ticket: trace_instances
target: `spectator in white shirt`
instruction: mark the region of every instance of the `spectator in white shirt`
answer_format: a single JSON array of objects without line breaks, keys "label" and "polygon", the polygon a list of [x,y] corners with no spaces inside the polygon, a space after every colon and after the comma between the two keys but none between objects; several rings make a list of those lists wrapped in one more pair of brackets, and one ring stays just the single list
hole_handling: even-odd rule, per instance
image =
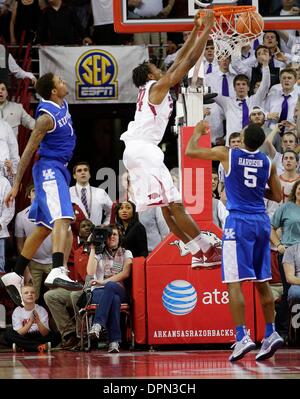
[{"label": "spectator in white shirt", "polygon": [[20,158],[19,156],[19,152],[17,140],[11,127],[8,123],[0,119],[0,173],[5,176],[10,180],[12,180],[14,175],[15,175]]},{"label": "spectator in white shirt", "polygon": [[229,57],[218,61],[219,69],[211,73],[206,75],[205,80],[205,85],[210,86],[213,93],[222,93],[222,95],[227,96],[234,98],[237,97],[233,85],[233,81],[236,74],[233,74],[230,70],[231,57]]},{"label": "spectator in white shirt", "polygon": [[[83,212],[86,218],[90,220],[95,225],[99,225],[103,224],[108,225],[110,221],[112,205],[112,201],[106,192],[100,188],[90,186],[89,181],[91,176],[90,173],[90,167],[88,163],[84,161],[77,163],[73,168],[73,177],[76,181],[76,185],[71,187],[70,188],[71,201],[79,206]],[[104,217],[102,216],[104,211]]]},{"label": "spectator in white shirt", "polygon": [[91,4],[93,19],[93,43],[99,45],[115,45],[122,44],[122,42],[124,35],[119,34],[114,31],[114,27],[113,22],[114,22],[113,11],[113,0],[91,0]]},{"label": "spectator in white shirt", "polygon": [[252,97],[248,97],[248,93],[250,89],[248,76],[244,75],[237,75],[234,79],[233,83],[236,94],[236,98],[225,97],[219,94],[215,99],[216,103],[221,106],[225,114],[227,135],[226,143],[228,146],[228,138],[231,133],[241,131],[249,122],[249,110],[256,105],[261,105],[267,94],[270,86],[270,71],[268,65],[268,57],[265,53],[262,57],[262,81],[258,90]]},{"label": "spectator in white shirt", "polygon": [[49,342],[53,348],[60,342],[60,335],[56,332],[50,331],[48,314],[45,308],[35,303],[36,299],[35,291],[33,286],[29,284],[25,284],[21,289],[22,301],[23,306],[18,306],[14,311],[12,315],[12,327],[7,328],[4,333],[4,342],[8,345],[14,345],[17,349],[30,352],[42,352],[51,347],[47,346]]},{"label": "spectator in white shirt", "polygon": [[14,102],[8,100],[8,93],[7,89],[6,82],[0,80],[0,118],[7,122],[12,128],[16,137],[18,136],[18,129],[19,125],[23,125],[26,128],[32,130],[35,124],[35,120],[25,111],[22,104]]},{"label": "spectator in white shirt", "polygon": [[265,30],[264,32],[263,41],[263,45],[267,47],[270,51],[272,59],[271,62],[274,62],[274,66],[280,68],[280,69],[284,68],[287,62],[287,60],[285,56],[280,50],[279,45],[280,39],[278,33],[275,31],[269,31]]},{"label": "spectator in white shirt", "polygon": [[13,74],[16,78],[21,79],[29,78],[31,81],[34,86],[37,80],[35,76],[30,72],[27,72],[20,68],[11,54],[10,55],[4,45],[0,44],[0,79],[8,83],[9,81],[9,72]]},{"label": "spectator in white shirt", "polygon": [[[294,111],[298,98],[298,92],[296,88],[297,75],[294,69],[290,68],[286,68],[280,71],[280,79],[281,89],[275,93],[269,94],[265,102],[265,108],[267,112],[275,112],[279,113],[279,119],[271,121],[270,126],[273,128],[277,121],[282,122],[287,121],[292,122],[294,117]],[[282,126],[282,131],[283,133],[286,127]]]},{"label": "spectator in white shirt", "polygon": [[[233,85],[233,81],[235,76],[230,70],[231,57],[218,61],[219,68],[220,69],[206,75],[205,80],[205,85],[211,87],[211,92],[216,93],[220,93],[225,96],[235,98],[236,96]],[[223,122],[225,118],[224,111],[218,104],[214,103],[204,108],[204,114],[210,126],[211,136],[211,140],[213,145],[224,145],[224,126]]]},{"label": "spectator in white shirt", "polygon": [[[208,74],[215,72],[219,70],[219,66],[217,61],[215,58],[215,52],[214,54],[215,49],[213,40],[209,39],[206,44],[202,64],[205,78]],[[192,78],[194,73],[195,66],[189,70],[188,74],[188,78]]]}]

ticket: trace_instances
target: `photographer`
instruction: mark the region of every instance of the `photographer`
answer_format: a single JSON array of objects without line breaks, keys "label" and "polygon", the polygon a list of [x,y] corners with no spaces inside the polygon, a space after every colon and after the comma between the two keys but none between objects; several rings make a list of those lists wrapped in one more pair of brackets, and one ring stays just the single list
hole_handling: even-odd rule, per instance
[{"label": "photographer", "polygon": [[[121,342],[120,313],[120,304],[127,301],[128,298],[124,284],[125,280],[130,276],[132,263],[132,252],[121,247],[121,234],[115,225],[111,225],[103,229],[96,227],[89,239],[91,242],[89,259],[87,267],[87,275],[94,277],[91,281],[92,291],[92,303],[101,305],[97,307],[94,319],[89,334],[98,339],[101,332],[105,327],[108,333],[109,341],[108,353],[119,352],[119,342]],[[104,243],[102,251],[99,247]]]}]

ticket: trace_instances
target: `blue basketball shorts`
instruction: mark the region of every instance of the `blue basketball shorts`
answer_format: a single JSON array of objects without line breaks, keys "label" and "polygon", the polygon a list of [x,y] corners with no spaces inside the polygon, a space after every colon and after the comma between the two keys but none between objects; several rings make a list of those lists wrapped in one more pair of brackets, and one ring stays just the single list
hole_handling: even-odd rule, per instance
[{"label": "blue basketball shorts", "polygon": [[42,158],[34,164],[33,171],[33,175],[35,190],[35,198],[31,206],[29,214],[29,219],[39,226],[45,226],[52,229],[55,221],[59,219],[74,219],[74,213],[70,197],[69,186],[71,177],[66,165],[58,161],[51,159]]},{"label": "blue basketball shorts", "polygon": [[271,279],[270,237],[270,230],[271,230],[269,217],[265,214],[248,214],[236,212],[231,212],[226,219],[222,240],[222,280],[224,283],[237,282],[245,280],[255,280],[261,282]]}]

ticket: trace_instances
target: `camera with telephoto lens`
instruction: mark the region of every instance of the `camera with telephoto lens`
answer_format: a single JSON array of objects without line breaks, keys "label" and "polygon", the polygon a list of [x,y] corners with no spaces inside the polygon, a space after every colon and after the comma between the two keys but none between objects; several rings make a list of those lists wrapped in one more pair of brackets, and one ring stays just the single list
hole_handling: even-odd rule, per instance
[{"label": "camera with telephoto lens", "polygon": [[103,253],[103,252],[105,248],[105,243],[108,237],[112,236],[112,229],[109,227],[96,226],[92,228],[92,232],[90,242],[91,245],[92,243],[95,247],[95,253],[98,254]]}]

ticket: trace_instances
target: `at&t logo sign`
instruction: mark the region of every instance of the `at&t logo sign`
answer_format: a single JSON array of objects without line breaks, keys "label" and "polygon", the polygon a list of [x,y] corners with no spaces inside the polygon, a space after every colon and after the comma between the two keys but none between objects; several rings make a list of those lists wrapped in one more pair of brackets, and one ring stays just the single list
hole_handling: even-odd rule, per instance
[{"label": "at&t logo sign", "polygon": [[186,315],[192,312],[196,306],[198,302],[203,305],[227,305],[229,302],[229,296],[228,291],[221,291],[216,288],[211,291],[206,291],[198,293],[193,285],[189,282],[185,280],[174,280],[167,284],[164,289],[162,295],[162,303],[165,309],[170,313],[174,315],[179,316]]},{"label": "at&t logo sign", "polygon": [[115,99],[118,95],[118,83],[116,79],[118,71],[116,60],[111,54],[103,50],[89,50],[82,55],[78,60],[76,64],[76,74],[77,78],[76,85],[76,98],[81,100],[88,99],[86,100],[97,99]]},{"label": "at&t logo sign", "polygon": [[188,281],[182,280],[174,280],[165,287],[163,292],[162,299],[163,304],[167,311],[175,315],[185,315],[189,313],[193,310],[196,305],[197,301],[197,294],[195,289]]}]

